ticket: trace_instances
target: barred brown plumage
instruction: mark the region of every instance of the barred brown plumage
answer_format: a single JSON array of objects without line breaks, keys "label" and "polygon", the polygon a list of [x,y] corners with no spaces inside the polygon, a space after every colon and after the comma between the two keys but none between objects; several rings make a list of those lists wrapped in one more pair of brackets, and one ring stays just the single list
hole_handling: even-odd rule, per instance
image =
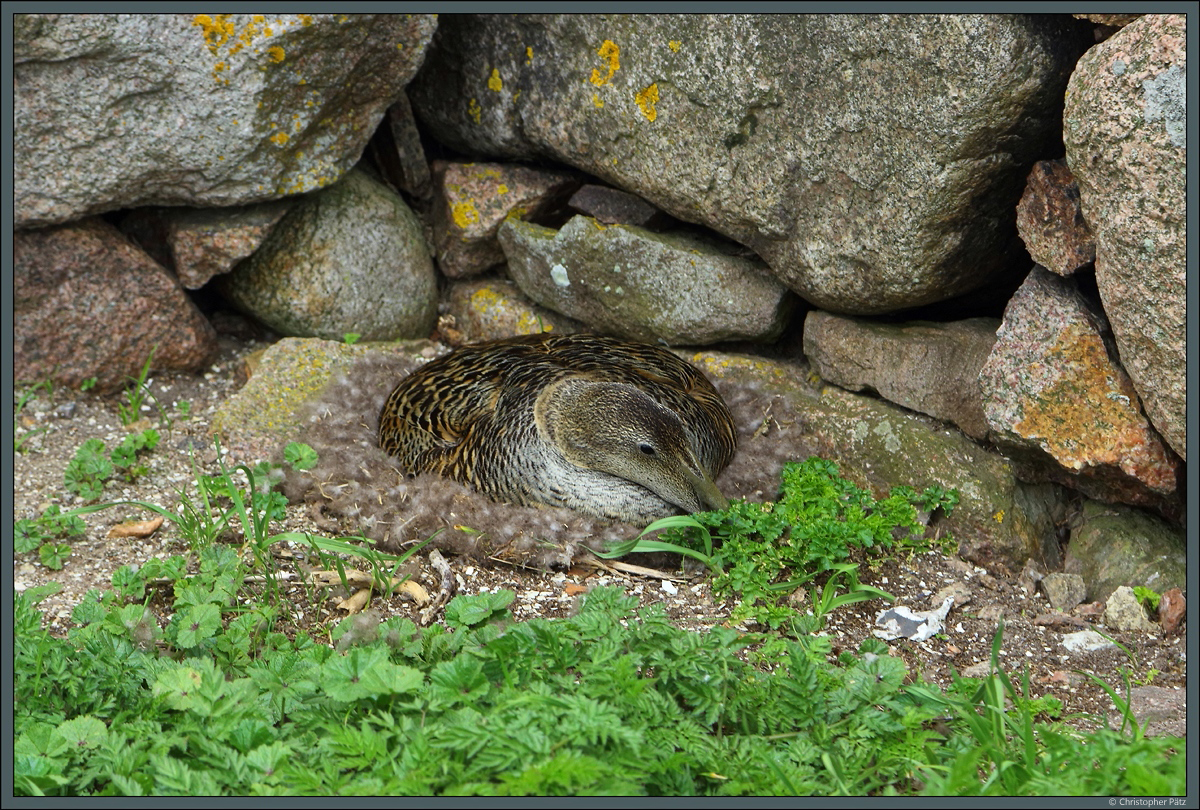
[{"label": "barred brown plumage", "polygon": [[394,390],[381,410],[379,444],[408,473],[432,472],[475,486],[497,501],[562,506],[609,519],[643,523],[672,513],[724,507],[727,503],[712,480],[732,459],[738,441],[733,421],[721,397],[701,372],[665,349],[604,336],[543,334],[497,340],[463,347],[411,373]]}]

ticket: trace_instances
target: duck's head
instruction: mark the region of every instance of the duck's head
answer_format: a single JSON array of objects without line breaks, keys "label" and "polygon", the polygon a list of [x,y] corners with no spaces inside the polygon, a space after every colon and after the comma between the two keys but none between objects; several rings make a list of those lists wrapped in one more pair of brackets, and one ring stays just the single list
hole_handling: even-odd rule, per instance
[{"label": "duck's head", "polygon": [[575,465],[608,473],[642,485],[663,499],[689,512],[727,508],[728,502],[713,482],[713,474],[699,461],[700,454],[678,414],[635,386],[573,376],[551,384],[538,396],[534,411],[538,432]]}]

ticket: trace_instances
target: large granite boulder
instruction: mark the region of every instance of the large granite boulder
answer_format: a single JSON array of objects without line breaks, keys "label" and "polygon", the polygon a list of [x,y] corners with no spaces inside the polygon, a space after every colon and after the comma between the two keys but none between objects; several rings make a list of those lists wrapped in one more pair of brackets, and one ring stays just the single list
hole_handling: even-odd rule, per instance
[{"label": "large granite boulder", "polygon": [[421,63],[437,22],[432,15],[70,14],[27,14],[14,17],[14,198],[16,227],[34,227],[115,209],[149,205],[238,205],[311,190],[332,184],[355,163],[389,105],[398,98]]},{"label": "large granite boulder", "polygon": [[1121,359],[1145,405],[1147,415],[1175,451],[1186,460],[1186,177],[1186,123],[1185,18],[1181,15],[1146,15],[1135,20],[1082,57],[1068,89],[1064,131],[1067,161],[1078,182],[1084,215],[1096,236],[1096,279],[1120,351]]},{"label": "large granite boulder", "polygon": [[579,168],[640,196],[682,220],[704,224],[754,249],[789,287],[824,309],[864,315],[940,301],[985,285],[1013,262],[1014,210],[1029,166],[1058,142],[1063,91],[1088,27],[1065,16],[955,15],[464,15],[442,19],[425,65],[409,89],[415,112],[438,138],[463,152],[496,158],[549,158]]}]

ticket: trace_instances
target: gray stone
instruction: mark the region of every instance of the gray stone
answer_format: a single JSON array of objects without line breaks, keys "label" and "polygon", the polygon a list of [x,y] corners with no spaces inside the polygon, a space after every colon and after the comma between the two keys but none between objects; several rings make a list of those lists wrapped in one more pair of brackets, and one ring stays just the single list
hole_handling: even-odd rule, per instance
[{"label": "gray stone", "polygon": [[1149,633],[1158,632],[1158,626],[1149,620],[1142,605],[1137,599],[1132,589],[1127,586],[1118,586],[1108,598],[1104,615],[1104,621],[1106,626],[1114,630]]},{"label": "gray stone", "polygon": [[419,67],[436,24],[433,15],[49,14],[14,17],[14,141],[15,223],[20,228],[59,222],[114,209],[150,205],[242,205],[311,190],[333,183],[356,162],[381,117]]},{"label": "gray stone", "polygon": [[1162,442],[1141,411],[1138,396],[1128,376],[1110,356],[1104,339],[1108,330],[1102,314],[1091,307],[1069,279],[1060,278],[1037,266],[1009,302],[994,347],[980,375],[985,414],[995,441],[1013,455],[1028,476],[1058,481],[1100,499],[1152,506],[1174,515],[1181,507],[1177,493],[1179,461]]},{"label": "gray stone", "polygon": [[1073,527],[1064,565],[1065,572],[1081,574],[1088,584],[1088,600],[1106,600],[1119,585],[1141,585],[1161,593],[1173,587],[1185,587],[1187,565],[1184,533],[1155,515],[1138,509],[1119,506],[1109,506],[1085,500],[1080,525]]},{"label": "gray stone", "polygon": [[17,232],[13,236],[14,282],[14,378],[19,381],[51,380],[76,390],[85,379],[96,377],[96,393],[111,393],[124,388],[137,375],[153,350],[153,368],[199,370],[210,362],[218,347],[214,330],[169,273],[112,226],[97,217],[78,222],[39,230]]},{"label": "gray stone", "polygon": [[388,126],[396,152],[396,162],[398,170],[398,189],[421,201],[428,201],[432,195],[432,178],[429,166],[420,138],[412,108],[406,94],[401,94],[387,112]]},{"label": "gray stone", "polygon": [[686,232],[656,233],[632,226],[604,226],[589,217],[575,216],[559,231],[510,218],[500,227],[499,238],[508,259],[509,274],[525,294],[535,302],[605,332],[647,342],[665,341],[669,345],[702,345],[736,339],[770,341],[779,336],[796,299],[760,262],[728,252],[730,247]]},{"label": "gray stone", "polygon": [[1062,94],[1087,32],[1067,19],[1041,15],[743,15],[466,15],[442,18],[427,62],[409,90],[416,113],[439,139],[466,153],[497,158],[549,158],[569,164],[646,199],[679,219],[704,224],[753,249],[789,287],[824,309],[868,315],[945,300],[984,285],[1011,262],[1012,214],[1028,167],[1058,139]]},{"label": "gray stone", "polygon": [[[1187,737],[1187,690],[1149,685],[1133,686],[1130,692],[1130,707],[1147,737],[1166,736]],[[1110,728],[1121,728],[1122,717],[1115,713],[1110,715]]]},{"label": "gray stone", "polygon": [[569,206],[576,212],[593,218],[606,225],[617,224],[633,225],[653,230],[662,230],[676,222],[671,217],[634,194],[610,187],[589,184],[581,187],[568,201]]},{"label": "gray stone", "polygon": [[1046,594],[1052,607],[1059,611],[1068,612],[1085,600],[1087,591],[1086,585],[1082,577],[1076,574],[1071,574],[1055,572],[1047,575],[1039,582],[1040,586]]},{"label": "gray stone", "polygon": [[973,593],[970,587],[964,582],[955,581],[942,588],[929,599],[928,603],[932,608],[941,605],[946,598],[952,598],[955,609],[959,609],[973,601]]},{"label": "gray stone", "polygon": [[1103,25],[1114,27],[1122,27],[1144,15],[1138,14],[1113,14],[1091,13],[1077,13],[1072,15],[1079,19],[1083,19]]},{"label": "gray stone", "polygon": [[365,341],[425,337],[431,332],[436,316],[436,277],[420,223],[396,193],[356,169],[334,186],[301,199],[271,233],[260,249],[232,272],[217,279],[217,287],[233,304],[285,335],[340,339],[347,333],[358,333]]},{"label": "gray stone", "polygon": [[1178,455],[1186,459],[1186,257],[1185,18],[1181,15],[1145,15],[1127,25],[1108,40],[1094,47],[1080,60],[1067,92],[1064,130],[1067,160],[1079,184],[1084,214],[1096,236],[1096,279],[1125,367],[1144,403],[1150,420]]},{"label": "gray stone", "polygon": [[957,424],[967,434],[975,438],[985,438],[988,429],[979,388],[979,374],[991,350],[1000,323],[997,319],[979,318],[947,323],[919,322],[888,324],[813,310],[806,317],[804,327],[804,352],[821,378],[854,391],[870,389],[896,404]]},{"label": "gray stone", "polygon": [[253,253],[290,208],[293,200],[279,200],[260,204],[219,209],[159,208],[138,209],[124,218],[120,227],[158,262],[175,273],[181,284],[188,289],[199,289],[215,276],[228,272],[240,261]]},{"label": "gray stone", "polygon": [[1069,651],[1075,653],[1084,653],[1107,649],[1117,649],[1116,645],[1110,640],[1094,630],[1084,630],[1062,636],[1062,644]]}]

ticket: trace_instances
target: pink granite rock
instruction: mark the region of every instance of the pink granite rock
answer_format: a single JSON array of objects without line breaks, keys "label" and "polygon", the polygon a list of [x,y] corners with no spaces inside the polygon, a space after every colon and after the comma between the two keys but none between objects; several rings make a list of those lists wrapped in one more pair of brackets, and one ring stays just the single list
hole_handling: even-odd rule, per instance
[{"label": "pink granite rock", "polygon": [[1066,276],[1095,261],[1095,240],[1082,214],[1078,185],[1064,161],[1055,160],[1036,163],[1028,176],[1025,191],[1017,207],[1017,223],[1018,231],[1029,253],[1037,263],[1060,275]]},{"label": "pink granite rock", "polygon": [[915,411],[953,422],[972,438],[983,439],[988,431],[979,388],[979,373],[992,348],[999,323],[995,318],[977,318],[945,323],[919,321],[891,324],[813,310],[805,317],[803,337],[804,352],[821,378],[853,391],[872,389],[888,400]]},{"label": "pink granite rock", "polygon": [[48,379],[73,387],[94,376],[98,393],[120,390],[138,373],[153,348],[155,369],[199,369],[209,362],[217,347],[215,332],[170,274],[107,222],[96,218],[35,231],[19,231],[14,234],[14,377],[18,380]]},{"label": "pink granite rock", "polygon": [[538,170],[520,166],[484,163],[449,163],[438,161],[433,166],[435,194],[433,213],[434,240],[440,269],[449,278],[460,278],[475,275],[504,261],[505,257],[497,239],[498,227],[508,215],[515,214],[524,219],[533,219],[563,202],[581,182],[574,173]]},{"label": "pink granite rock", "polygon": [[1179,460],[1166,448],[1141,411],[1138,395],[1125,371],[1109,356],[1103,336],[1107,328],[1102,315],[1092,310],[1071,280],[1060,278],[1037,266],[1009,303],[993,349],[980,375],[985,414],[994,437],[1028,473],[1071,486],[1099,499],[1152,506],[1171,514],[1179,508],[1177,491]]},{"label": "pink granite rock", "polygon": [[1153,424],[1175,451],[1186,459],[1186,155],[1186,125],[1185,18],[1181,15],[1145,15],[1090,50],[1079,62],[1068,86],[1064,119],[1064,137],[1067,161],[1078,182],[1084,215],[1096,236],[1096,278],[1105,307],[1122,359]]},{"label": "pink granite rock", "polygon": [[135,210],[121,222],[121,229],[129,235],[160,264],[174,272],[183,286],[189,289],[199,289],[215,276],[228,272],[241,260],[251,255],[261,244],[294,202],[286,199],[254,205],[226,208],[201,209],[181,208],[148,208]]}]

